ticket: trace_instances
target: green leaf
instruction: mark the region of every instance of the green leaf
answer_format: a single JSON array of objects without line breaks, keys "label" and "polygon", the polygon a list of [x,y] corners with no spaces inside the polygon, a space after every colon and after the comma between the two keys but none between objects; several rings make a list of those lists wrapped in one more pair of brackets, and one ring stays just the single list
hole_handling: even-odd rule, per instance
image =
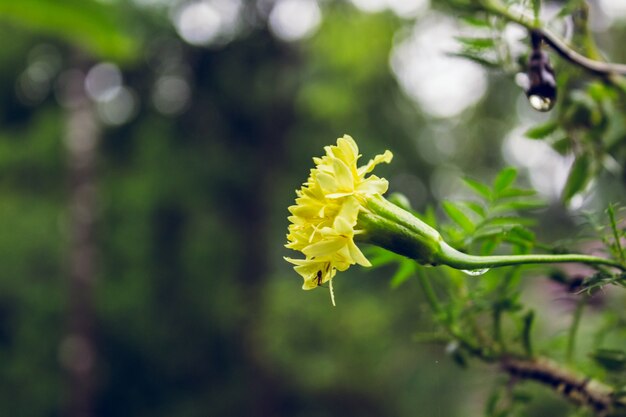
[{"label": "green leaf", "polygon": [[466,214],[457,206],[453,203],[448,201],[443,201],[443,208],[447,215],[456,223],[467,233],[471,233],[475,228],[474,224]]},{"label": "green leaf", "polygon": [[529,199],[519,200],[499,202],[494,205],[491,210],[491,214],[503,214],[508,213],[512,211],[522,211],[543,208],[546,206],[546,201],[536,198]]},{"label": "green leaf", "polygon": [[480,254],[481,255],[483,256],[492,254],[496,248],[499,242],[499,240],[496,236],[492,238],[488,239],[481,245]]},{"label": "green leaf", "polygon": [[424,222],[428,225],[436,229],[438,228],[435,209],[431,206],[428,206],[424,213],[422,214],[416,214],[418,218]]},{"label": "green leaf", "polygon": [[497,217],[486,220],[483,224],[487,226],[502,226],[506,227],[513,226],[511,227],[522,226],[527,226],[534,225],[537,221],[534,219],[521,217],[511,216],[504,217]]},{"label": "green leaf", "polygon": [[535,21],[539,21],[540,12],[541,4],[541,0],[532,0],[533,16],[535,20]]},{"label": "green leaf", "polygon": [[472,15],[468,15],[461,18],[463,22],[468,24],[472,26],[486,28],[492,27],[489,21],[485,19],[481,18]]},{"label": "green leaf", "polygon": [[570,93],[571,98],[574,102],[579,104],[587,109],[592,111],[597,109],[598,105],[594,99],[589,95],[587,93],[580,90],[575,90]]},{"label": "green leaf", "polygon": [[411,212],[413,211],[411,204],[408,198],[404,194],[397,192],[393,192],[395,193],[390,194],[388,198],[387,197],[388,201],[405,210]]},{"label": "green leaf", "polygon": [[583,190],[589,180],[591,172],[591,166],[589,154],[583,154],[578,157],[574,163],[569,174],[567,181],[564,188],[562,197],[565,202],[568,202],[574,195]]},{"label": "green leaf", "polygon": [[391,288],[395,289],[399,287],[403,283],[411,277],[415,272],[416,266],[415,262],[407,259],[403,259],[400,263],[398,269],[391,279],[390,284]]},{"label": "green leaf", "polygon": [[535,242],[536,238],[535,234],[531,231],[523,227],[517,227],[510,230],[507,236],[507,238],[511,239],[515,239],[521,242],[525,242],[532,245]]},{"label": "green leaf", "polygon": [[544,139],[549,136],[556,131],[559,126],[555,120],[551,120],[547,122],[533,127],[529,129],[525,132],[525,136],[531,139]]},{"label": "green leaf", "polygon": [[465,201],[460,203],[462,204],[471,210],[482,218],[486,218],[486,212],[484,207],[480,204],[476,202],[472,201]]},{"label": "green leaf", "polygon": [[467,177],[463,179],[465,185],[472,189],[476,193],[481,196],[488,201],[492,199],[492,193],[489,187],[477,181]]},{"label": "green leaf", "polygon": [[551,147],[557,152],[562,155],[566,155],[570,150],[572,146],[572,142],[569,137],[565,136],[566,137],[563,137],[553,141]]},{"label": "green leaf", "polygon": [[484,49],[488,49],[494,47],[495,43],[494,38],[481,38],[465,37],[459,36],[454,38],[459,42],[465,47],[471,49],[477,50]]},{"label": "green leaf", "polygon": [[528,189],[508,188],[509,189],[502,190],[498,195],[499,198],[514,198],[519,197],[534,196],[536,193],[536,191]]},{"label": "green leaf", "polygon": [[613,372],[618,372],[626,370],[626,353],[624,350],[612,349],[598,349],[590,355],[593,360],[602,367],[607,370]]},{"label": "green leaf", "polygon": [[453,57],[457,57],[467,59],[474,62],[487,68],[498,68],[500,64],[498,62],[491,60],[484,56],[478,53],[469,50],[465,50],[460,52],[456,52],[446,53],[447,56]]},{"label": "green leaf", "polygon": [[371,246],[367,248],[367,252],[366,256],[372,265],[373,268],[377,268],[397,261],[403,259],[402,257],[392,252],[382,248],[375,246]]},{"label": "green leaf", "polygon": [[509,187],[515,180],[517,176],[517,169],[510,167],[502,170],[497,176],[494,181],[493,187],[495,192],[498,194]]}]

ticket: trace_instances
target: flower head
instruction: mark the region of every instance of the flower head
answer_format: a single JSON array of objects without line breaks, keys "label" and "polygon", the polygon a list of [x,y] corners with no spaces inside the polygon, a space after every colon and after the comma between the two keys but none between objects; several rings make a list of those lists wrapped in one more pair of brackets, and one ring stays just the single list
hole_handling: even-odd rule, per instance
[{"label": "flower head", "polygon": [[337,140],[337,146],[325,146],[326,155],[312,159],[316,165],[310,172],[309,178],[297,192],[296,204],[288,208],[291,212],[287,248],[299,251],[305,255],[305,259],[297,259],[285,258],[304,279],[303,289],[312,289],[324,283],[331,281],[337,270],[344,271],[354,264],[372,266],[354,242],[354,236],[362,232],[355,229],[358,215],[363,208],[368,198],[386,192],[388,185],[387,181],[374,175],[367,176],[377,164],[391,162],[392,154],[389,150],[371,160],[365,166],[357,167],[357,162],[360,157],[357,144],[350,136],[345,135]]}]

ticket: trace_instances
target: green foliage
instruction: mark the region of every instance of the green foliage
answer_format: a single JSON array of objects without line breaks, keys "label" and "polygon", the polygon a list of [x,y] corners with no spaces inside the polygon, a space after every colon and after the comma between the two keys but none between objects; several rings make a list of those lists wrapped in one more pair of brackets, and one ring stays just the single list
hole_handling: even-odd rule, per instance
[{"label": "green foliage", "polygon": [[502,243],[510,244],[514,253],[527,253],[532,247],[535,240],[534,233],[527,228],[534,224],[534,219],[521,214],[526,211],[541,208],[546,204],[536,196],[534,190],[515,188],[514,183],[518,172],[512,168],[506,168],[496,176],[491,186],[486,185],[470,178],[465,178],[464,183],[474,194],[474,199],[463,201],[443,203],[443,209],[455,225],[443,226],[442,230],[454,245],[462,249],[467,249],[479,245],[479,254],[484,255],[490,254]]},{"label": "green foliage", "polygon": [[[391,288],[397,288],[411,277],[415,277],[433,311],[433,319],[445,332],[424,333],[417,340],[423,342],[448,344],[446,350],[453,362],[464,368],[470,365],[472,357],[492,363],[508,357],[527,358],[532,362],[540,354],[550,357],[561,357],[552,350],[545,351],[545,346],[557,347],[570,359],[574,357],[580,322],[584,309],[598,289],[608,285],[624,286],[624,275],[599,267],[596,273],[581,280],[559,273],[553,274],[555,282],[565,291],[577,295],[576,307],[565,341],[553,336],[537,342],[538,326],[538,306],[533,306],[523,299],[522,282],[523,270],[518,267],[488,271],[477,280],[464,278],[461,272],[447,268],[429,269],[412,265],[410,260],[376,248],[370,252],[374,266],[395,265],[395,272],[391,279]],[[489,185],[472,179],[464,181],[473,194],[473,199],[459,202],[444,202],[442,207],[450,222],[438,225],[458,247],[470,250],[477,246],[483,255],[502,250],[501,244],[507,244],[514,253],[526,253],[538,247],[550,248],[537,242],[533,233],[528,227],[534,223],[527,211],[544,206],[533,191],[515,186],[518,172],[510,167],[501,171]],[[523,410],[534,407],[535,401],[525,393],[496,388],[486,404],[485,415],[501,417],[523,415]],[[602,376],[606,370],[613,375],[622,375],[626,365],[625,354],[622,349],[606,348],[600,344],[593,347],[583,368],[594,377]],[[611,250],[614,259],[624,260],[622,241],[626,240],[626,228],[620,228],[615,207],[611,205],[607,211],[609,226],[598,230],[606,246]],[[622,380],[617,376],[607,379],[616,383]],[[406,206],[407,199],[395,198]],[[612,333],[609,324],[603,334]]]},{"label": "green foliage", "polygon": [[[573,154],[576,160],[572,168],[562,197],[566,203],[574,196],[585,191],[585,187],[592,179],[596,179],[605,169],[613,172],[624,171],[624,167],[607,161],[622,160],[626,154],[626,115],[622,110],[626,104],[624,74],[599,74],[585,75],[581,73],[582,64],[566,60],[556,62],[557,88],[557,105],[553,111],[554,117],[550,120],[530,129],[527,133],[528,138],[546,141],[558,152],[564,155]],[[528,56],[531,48],[530,39],[526,40],[529,52],[520,56],[513,56],[507,43],[501,39],[506,22],[513,22],[529,30],[547,28],[551,22],[540,21],[541,0],[503,2],[491,0],[474,2],[474,9],[463,9],[467,14],[461,19],[475,30],[481,30],[490,36],[484,37],[458,37],[461,50],[457,55],[493,68],[503,69],[511,74],[528,71]],[[574,16],[574,39],[571,43],[574,52],[602,62],[602,55],[594,42],[588,21],[589,13],[587,3],[575,0],[563,3],[554,20],[563,20]],[[510,12],[512,5],[532,12],[533,20]],[[486,11],[493,18],[485,19]],[[569,50],[560,55],[570,55]],[[551,49],[544,45],[545,50]]]},{"label": "green foliage", "polygon": [[0,0],[0,18],[25,27],[61,38],[71,44],[76,45],[101,58],[126,62],[135,60],[137,51],[139,46],[136,39],[132,37],[129,28],[121,25],[124,20],[122,10],[115,10],[111,7],[95,0],[22,0],[18,1]]}]

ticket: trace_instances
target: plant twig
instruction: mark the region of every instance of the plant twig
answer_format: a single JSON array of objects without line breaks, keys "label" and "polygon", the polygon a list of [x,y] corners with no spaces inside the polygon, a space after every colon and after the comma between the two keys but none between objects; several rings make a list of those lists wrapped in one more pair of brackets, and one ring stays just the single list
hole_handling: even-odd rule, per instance
[{"label": "plant twig", "polygon": [[547,29],[537,25],[532,18],[521,13],[515,14],[510,11],[499,0],[487,0],[482,2],[485,11],[499,16],[509,21],[519,24],[543,39],[549,46],[563,58],[593,74],[607,77],[615,74],[626,75],[626,65],[617,63],[609,63],[590,59],[575,51],[556,35]]},{"label": "plant twig", "polygon": [[570,327],[568,333],[567,345],[565,358],[567,363],[572,363],[574,356],[576,343],[576,339],[582,316],[583,310],[586,305],[588,297],[583,293],[578,301],[577,300],[576,306]]},{"label": "plant twig", "polygon": [[622,412],[626,404],[614,396],[614,389],[596,380],[581,376],[568,369],[560,366],[547,358],[525,359],[510,357],[502,357],[500,361],[501,368],[513,377],[522,380],[529,380],[553,387],[557,392],[574,404],[588,406],[599,416],[606,416],[618,409]]}]

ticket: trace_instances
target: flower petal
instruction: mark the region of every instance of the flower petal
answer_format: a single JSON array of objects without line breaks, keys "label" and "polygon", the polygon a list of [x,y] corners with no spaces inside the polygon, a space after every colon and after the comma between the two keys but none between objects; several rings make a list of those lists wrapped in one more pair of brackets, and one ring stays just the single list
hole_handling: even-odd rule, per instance
[{"label": "flower petal", "polygon": [[332,255],[332,253],[336,252],[343,247],[346,243],[344,239],[338,238],[333,238],[331,239],[326,239],[312,244],[305,247],[302,251],[308,258],[313,257],[317,258]]},{"label": "flower petal", "polygon": [[382,154],[377,155],[374,159],[369,161],[366,165],[359,168],[358,171],[359,175],[362,177],[367,173],[371,172],[375,166],[381,163],[389,163],[393,160],[393,155],[388,149]]}]

